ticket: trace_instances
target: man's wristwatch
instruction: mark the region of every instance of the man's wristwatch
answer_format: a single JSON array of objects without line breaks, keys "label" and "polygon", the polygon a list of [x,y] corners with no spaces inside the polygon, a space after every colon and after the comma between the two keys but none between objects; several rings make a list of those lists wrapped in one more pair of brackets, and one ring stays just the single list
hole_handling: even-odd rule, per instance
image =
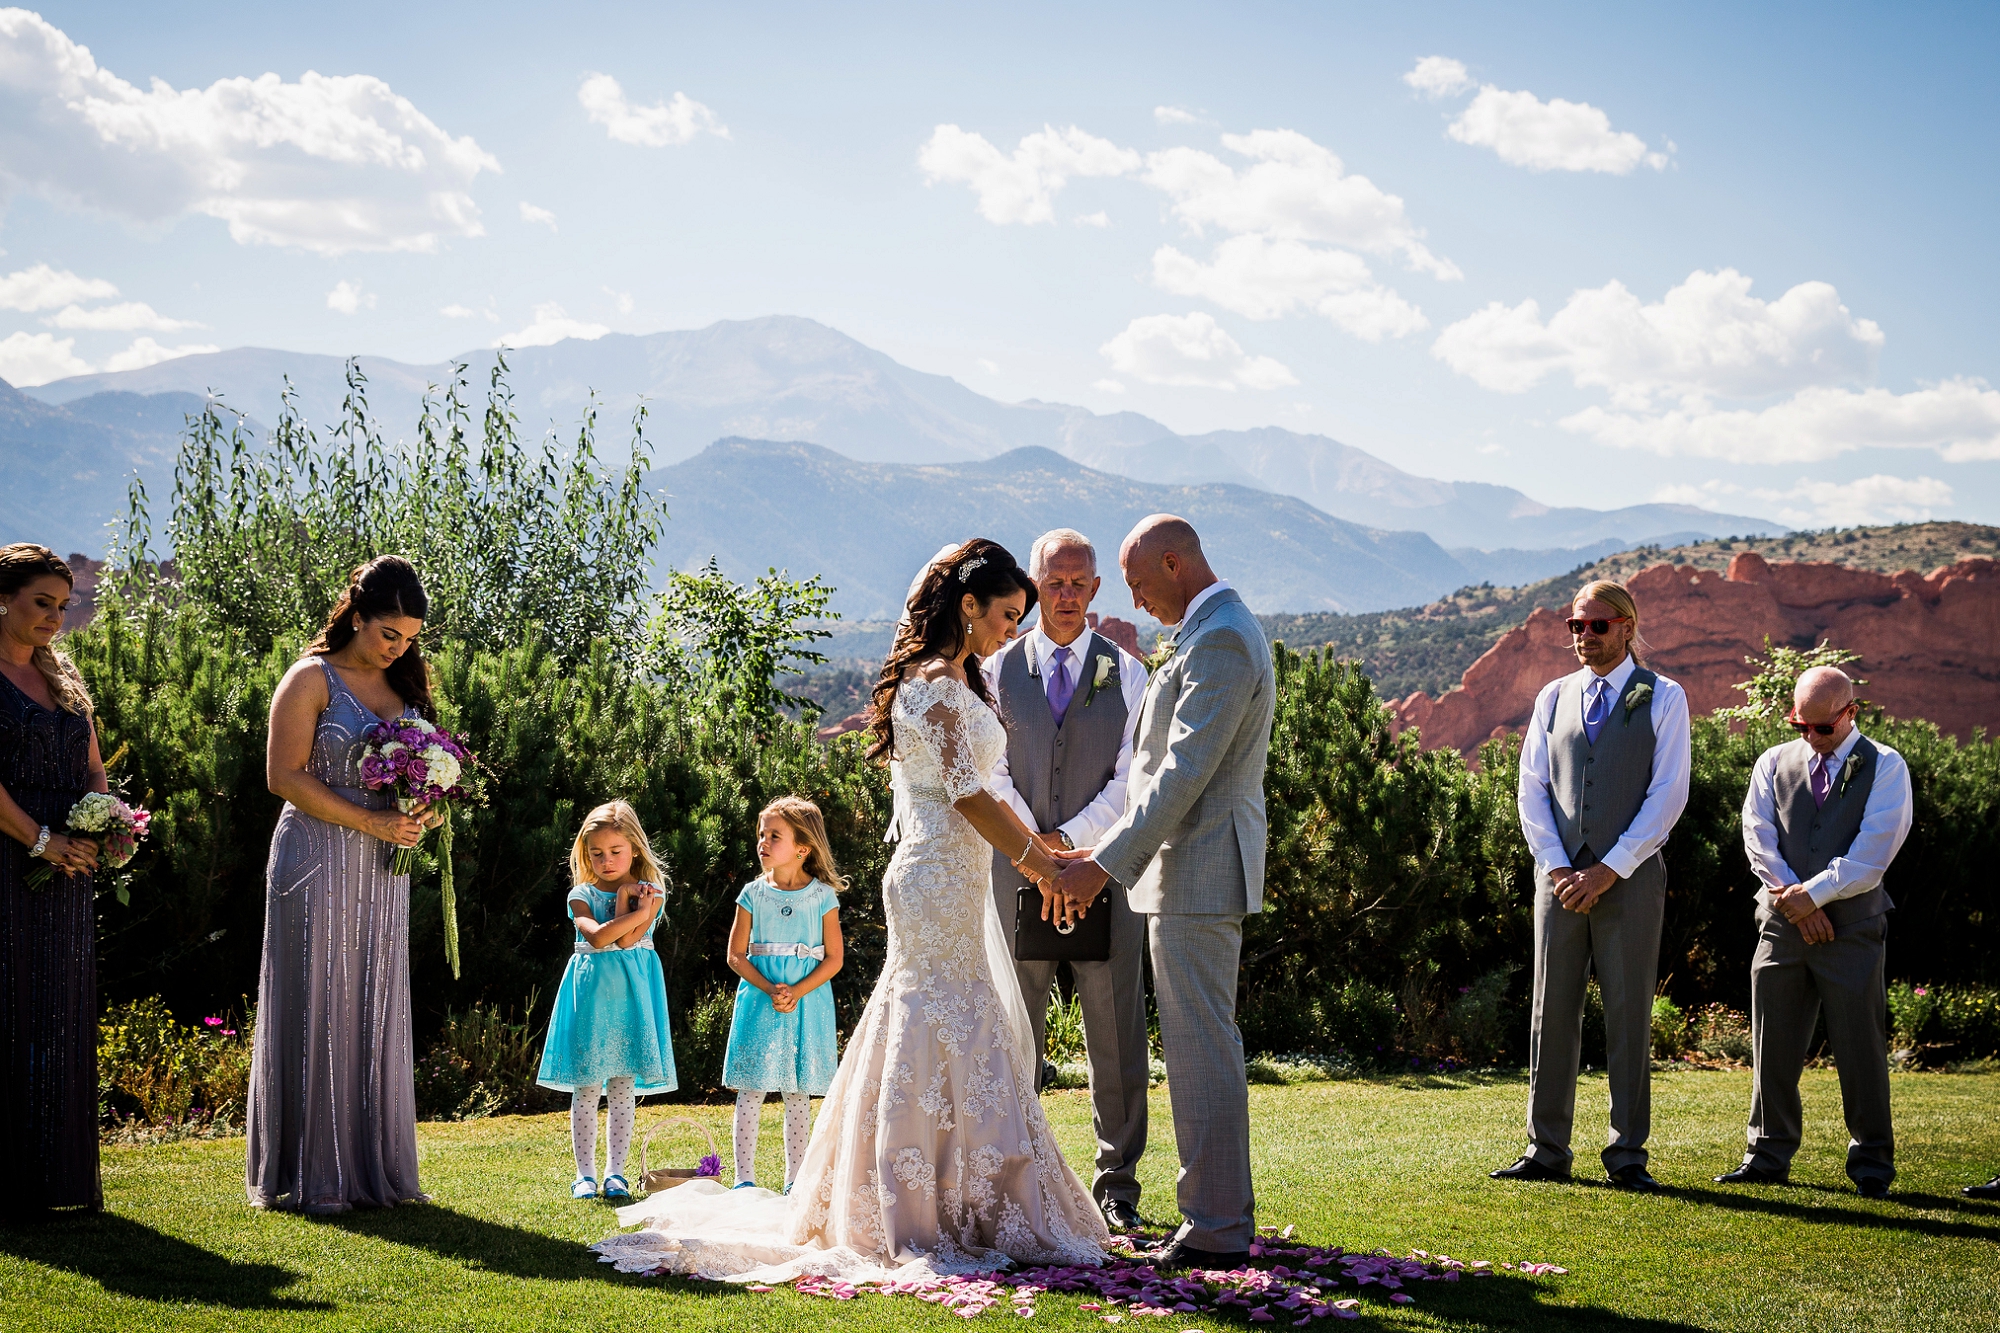
[{"label": "man's wristwatch", "polygon": [[1055,831],[1055,836],[1060,842],[1063,848],[1070,851],[1075,850],[1074,843],[1066,831],[1059,829]]},{"label": "man's wristwatch", "polygon": [[46,849],[51,836],[51,832],[48,826],[44,825],[39,827],[39,836],[28,855],[32,858],[40,858]]}]

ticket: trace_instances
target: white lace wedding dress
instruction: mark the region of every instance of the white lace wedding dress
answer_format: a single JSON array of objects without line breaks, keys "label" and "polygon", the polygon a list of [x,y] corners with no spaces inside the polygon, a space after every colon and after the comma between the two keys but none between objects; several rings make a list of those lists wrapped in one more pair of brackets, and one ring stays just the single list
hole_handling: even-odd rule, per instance
[{"label": "white lace wedding dress", "polygon": [[994,1269],[1009,1262],[1078,1264],[1101,1262],[1109,1234],[1088,1190],[1059,1153],[1039,1102],[1026,1013],[992,903],[989,847],[951,804],[980,788],[1005,748],[1005,730],[993,711],[959,681],[910,679],[900,687],[893,712],[898,759],[890,768],[900,840],[882,884],[889,947],[882,971],[817,1117],[805,1159],[789,1197],[761,1189],[728,1190],[711,1179],[691,1181],[619,1210],[619,1223],[645,1227],[593,1247],[624,1271],[667,1270],[710,1279],[776,1282],[807,1274],[860,1280]]}]

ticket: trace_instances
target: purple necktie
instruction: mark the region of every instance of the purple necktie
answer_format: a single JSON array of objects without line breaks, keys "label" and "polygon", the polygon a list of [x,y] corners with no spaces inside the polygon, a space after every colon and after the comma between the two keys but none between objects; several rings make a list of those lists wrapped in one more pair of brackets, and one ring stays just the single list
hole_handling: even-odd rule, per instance
[{"label": "purple necktie", "polygon": [[1817,807],[1823,807],[1830,789],[1829,759],[1825,756],[1815,755],[1810,771],[1810,786]]},{"label": "purple necktie", "polygon": [[1609,683],[1600,676],[1590,684],[1584,715],[1584,723],[1588,742],[1594,746],[1608,714]]},{"label": "purple necktie", "polygon": [[1050,660],[1050,679],[1048,683],[1047,695],[1053,718],[1058,727],[1062,726],[1068,707],[1073,697],[1074,689],[1067,670],[1067,661],[1073,656],[1067,645],[1056,648]]}]

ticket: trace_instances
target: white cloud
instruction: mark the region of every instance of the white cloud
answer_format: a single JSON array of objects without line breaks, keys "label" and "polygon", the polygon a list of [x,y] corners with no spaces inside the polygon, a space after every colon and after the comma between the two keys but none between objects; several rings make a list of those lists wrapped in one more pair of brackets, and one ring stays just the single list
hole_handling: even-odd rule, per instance
[{"label": "white cloud", "polygon": [[491,322],[498,322],[498,315],[490,308],[474,308],[462,304],[454,303],[441,308],[438,313],[448,318],[458,319],[483,318]]},{"label": "white cloud", "polygon": [[1139,170],[1141,155],[1073,127],[1059,131],[1052,126],[1024,137],[1012,155],[1004,155],[980,134],[966,132],[954,124],[940,124],[919,151],[918,162],[929,184],[945,181],[967,184],[978,194],[980,214],[995,224],[1054,222],[1053,198],[1072,177],[1115,177]]},{"label": "white cloud", "polygon": [[553,232],[559,231],[556,216],[549,210],[523,201],[519,203],[519,214],[522,221],[533,224],[545,225]]},{"label": "white cloud", "polygon": [[1818,481],[1802,477],[1790,488],[1748,488],[1733,483],[1718,481],[1664,487],[1655,497],[1659,501],[1707,506],[1740,505],[1744,497],[1774,508],[1774,516],[1790,526],[1811,528],[1925,521],[1952,502],[1952,486],[1928,476],[1908,478],[1877,474],[1847,482]]},{"label": "white cloud", "polygon": [[1666,168],[1668,156],[1648,149],[1642,139],[1628,132],[1613,131],[1607,113],[1593,106],[1557,98],[1545,103],[1528,91],[1506,91],[1487,84],[1446,131],[1450,137],[1465,144],[1492,148],[1503,161],[1535,171],[1592,171],[1626,175],[1642,164],[1657,171]]},{"label": "white cloud", "polygon": [[523,328],[496,339],[494,345],[515,348],[550,345],[568,338],[592,340],[611,332],[608,326],[576,320],[568,316],[560,303],[549,302],[535,305],[531,323]]},{"label": "white cloud", "polygon": [[978,358],[977,363],[982,370],[989,374],[998,375],[1001,369],[997,363],[987,358]]},{"label": "white cloud", "polygon": [[1246,135],[1223,135],[1224,146],[1255,164],[1239,171],[1211,154],[1184,146],[1148,155],[1144,179],[1174,198],[1173,212],[1198,235],[1211,226],[1233,234],[1256,233],[1276,239],[1336,244],[1370,254],[1400,257],[1410,268],[1449,280],[1463,276],[1455,264],[1434,255],[1422,244],[1421,233],[1407,218],[1401,198],[1378,189],[1367,177],[1347,174],[1340,158],[1304,135],[1288,130],[1259,130]]},{"label": "white cloud", "polygon": [[1217,247],[1212,262],[1204,265],[1171,246],[1161,247],[1153,257],[1153,283],[1173,294],[1200,297],[1251,319],[1270,319],[1304,311],[1321,314],[1349,332],[1370,341],[1417,332],[1428,325],[1421,312],[1395,292],[1377,283],[1364,260],[1349,252],[1311,247],[1296,241],[1271,239],[1255,234],[1232,237]]},{"label": "white cloud", "polygon": [[88,309],[72,304],[45,320],[56,327],[69,330],[114,331],[134,331],[139,330],[168,331],[201,326],[194,322],[161,316],[147,303],[127,302]]},{"label": "white cloud", "polygon": [[1444,329],[1431,350],[1443,362],[1491,390],[1521,393],[1552,374],[1566,371],[1578,386],[1606,389],[1615,406],[1644,410],[1661,397],[1759,397],[1819,385],[1865,381],[1885,340],[1879,325],[1850,313],[1831,284],[1803,282],[1769,303],[1750,295],[1751,279],[1730,268],[1713,273],[1698,271],[1649,306],[1616,281],[1577,293],[1545,324],[1533,299],[1511,308],[1495,303]]},{"label": "white cloud", "polygon": [[671,101],[642,106],[631,104],[615,77],[594,73],[585,76],[577,96],[591,123],[604,125],[611,140],[641,147],[667,147],[687,144],[703,132],[727,139],[730,133],[711,109],[677,91]]},{"label": "white cloud", "polygon": [[1165,125],[1195,124],[1200,122],[1200,117],[1185,109],[1173,106],[1161,105],[1154,108],[1153,115],[1158,124]]},{"label": "white cloud", "polygon": [[215,345],[186,344],[170,348],[161,345],[151,338],[142,336],[126,349],[109,357],[102,369],[107,372],[114,372],[140,369],[172,359],[189,355],[215,353],[221,349]]},{"label": "white cloud", "polygon": [[1113,394],[1122,394],[1127,391],[1126,386],[1120,381],[1106,378],[1094,381],[1091,387],[1100,391]]},{"label": "white cloud", "polygon": [[1428,56],[1420,59],[1412,69],[1402,76],[1402,80],[1411,87],[1431,98],[1440,98],[1461,94],[1473,85],[1463,62],[1442,56]]},{"label": "white cloud", "polygon": [[378,302],[374,293],[365,293],[358,284],[343,279],[327,293],[325,300],[326,307],[342,314],[353,315],[362,307],[373,308]]},{"label": "white cloud", "polygon": [[1976,378],[1958,378],[1900,395],[1878,387],[1860,391],[1828,387],[1805,388],[1788,400],[1761,410],[1712,410],[1701,404],[1650,416],[1590,407],[1561,421],[1563,427],[1609,445],[1663,454],[1719,458],[1741,463],[1817,462],[1862,448],[1930,448],[1953,462],[2000,460],[2000,393]]},{"label": "white cloud", "polygon": [[17,387],[28,387],[91,371],[89,364],[75,355],[73,338],[57,339],[51,334],[17,332],[0,341],[0,378]]},{"label": "white cloud", "polygon": [[1136,318],[1122,331],[1099,349],[1115,370],[1148,383],[1233,390],[1240,387],[1265,390],[1296,384],[1298,379],[1283,365],[1271,357],[1250,355],[1206,313],[1197,312],[1182,316],[1159,315]]},{"label": "white cloud", "polygon": [[333,256],[355,250],[432,251],[446,238],[484,234],[469,187],[480,171],[500,171],[499,162],[469,137],[451,137],[385,82],[369,75],[325,76],[309,71],[293,84],[274,74],[220,79],[204,89],[177,89],[157,78],[144,90],[98,66],[90,52],[33,12],[0,11],[0,184],[148,223],[196,212],[224,220],[237,243],[286,245]]},{"label": "white cloud", "polygon": [[1107,228],[1112,224],[1107,212],[1100,211],[1089,214],[1079,216],[1073,219],[1074,225]]},{"label": "white cloud", "polygon": [[32,312],[87,300],[107,299],[118,294],[116,286],[105,280],[83,278],[68,270],[55,270],[43,263],[0,277],[0,309]]}]

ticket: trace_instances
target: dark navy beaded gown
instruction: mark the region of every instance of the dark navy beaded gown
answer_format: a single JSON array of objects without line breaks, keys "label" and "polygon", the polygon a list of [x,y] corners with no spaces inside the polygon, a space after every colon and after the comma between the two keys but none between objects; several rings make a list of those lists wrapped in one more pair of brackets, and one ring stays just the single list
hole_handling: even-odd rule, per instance
[{"label": "dark navy beaded gown", "polygon": [[[29,1214],[52,1208],[101,1208],[97,1111],[97,993],[93,877],[57,874],[47,888],[28,888],[29,850],[10,837],[0,837],[0,1055],[4,1055],[4,1084],[0,1084],[0,1209]],[[71,806],[89,790],[90,720],[84,716],[45,708],[0,675],[0,786],[36,822],[61,832]]]}]

